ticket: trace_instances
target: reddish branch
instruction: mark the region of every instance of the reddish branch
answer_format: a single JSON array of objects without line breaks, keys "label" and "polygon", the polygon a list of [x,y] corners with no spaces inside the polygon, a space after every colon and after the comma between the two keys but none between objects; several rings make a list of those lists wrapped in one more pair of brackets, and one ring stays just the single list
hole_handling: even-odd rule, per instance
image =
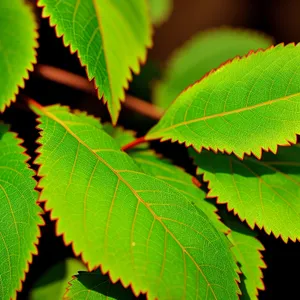
[{"label": "reddish branch", "polygon": [[122,148],[123,151],[127,151],[135,147],[140,144],[144,143],[148,142],[147,141],[144,136],[139,138],[138,138],[124,146]]},{"label": "reddish branch", "polygon": [[[55,67],[44,65],[38,65],[36,69],[38,75],[44,78],[85,92],[90,93],[96,96],[96,90],[93,83],[87,79],[83,77],[61,69]],[[126,95],[124,106],[132,110],[150,118],[155,120],[159,120],[162,115],[162,111],[158,108],[150,103],[144,101],[130,95]]]}]

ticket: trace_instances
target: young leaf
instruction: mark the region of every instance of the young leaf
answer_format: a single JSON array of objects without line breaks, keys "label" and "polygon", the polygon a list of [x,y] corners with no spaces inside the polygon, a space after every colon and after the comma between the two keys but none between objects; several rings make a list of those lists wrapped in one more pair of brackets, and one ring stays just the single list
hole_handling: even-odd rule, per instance
[{"label": "young leaf", "polygon": [[103,273],[109,272],[113,283],[119,279],[126,288],[131,283],[134,293],[147,292],[149,299],[179,299],[183,297],[194,299],[208,297],[235,299],[237,295],[235,264],[224,237],[211,224],[205,215],[190,204],[186,197],[164,182],[143,173],[132,159],[125,153],[119,150],[118,144],[90,118],[72,114],[64,107],[54,106],[44,108],[31,101],[31,106],[40,116],[41,142],[40,155],[36,163],[41,165],[39,174],[42,178],[39,185],[43,190],[40,199],[46,199],[46,209],[51,211],[52,219],[58,219],[57,228],[58,234],[63,234],[66,244],[73,243],[75,254],[82,253],[83,260],[87,262],[90,270],[100,265]]},{"label": "young leaf", "polygon": [[34,285],[31,291],[30,296],[30,300],[44,300],[63,299],[63,297],[66,292],[66,288],[70,279],[73,274],[77,274],[81,270],[86,270],[85,266],[82,262],[77,259],[69,258],[64,261],[58,263],[52,267],[43,274]]},{"label": "young leaf", "polygon": [[37,25],[34,19],[34,15],[28,5],[25,4],[24,0],[0,0],[0,35],[1,39],[0,52],[0,74],[2,74],[0,82],[0,112],[4,111],[6,106],[16,99],[16,95],[19,87],[24,88],[24,79],[28,79],[28,71],[33,71],[33,64],[36,63],[36,54],[35,49],[37,46]]},{"label": "young leaf", "polygon": [[201,32],[190,40],[181,48],[174,53],[169,60],[165,69],[165,73],[162,81],[155,85],[153,98],[156,105],[166,109],[172,102],[184,89],[198,80],[211,70],[216,68],[229,59],[247,54],[251,50],[256,50],[260,48],[266,48],[272,45],[272,39],[266,36],[261,35],[253,31],[227,28],[222,28],[217,30],[210,30]]},{"label": "young leaf", "polygon": [[300,71],[300,44],[296,45],[290,44],[286,46],[280,45],[267,50],[253,53],[241,59],[237,58],[212,73],[182,93],[170,107],[160,121],[146,136],[148,140],[160,138],[164,141],[169,139],[190,145],[200,151],[203,147],[235,154],[240,157],[251,152],[257,157],[261,157],[262,149],[269,149],[275,153],[278,145],[285,145],[296,142],[296,134],[300,133]]},{"label": "young leaf", "polygon": [[39,0],[39,5],[44,7],[43,12],[44,17],[50,17],[50,25],[55,25],[58,36],[64,35],[64,41],[65,45],[70,45],[72,52],[78,51],[78,55],[82,64],[87,67],[87,75],[90,80],[94,78],[98,89],[98,94],[107,104],[113,123],[117,122],[120,109],[120,100],[123,101],[125,97],[124,88],[128,88],[128,82],[132,77],[130,69],[137,73],[140,71],[139,61],[145,61],[146,57],[146,47],[151,46],[151,26],[147,11],[147,5],[146,0],[128,0],[124,1],[114,0],[83,0],[85,1],[75,0],[64,1],[56,0]]},{"label": "young leaf", "polygon": [[168,19],[172,11],[173,7],[173,0],[149,0],[151,18],[154,25],[159,26]]},{"label": "young leaf", "polygon": [[199,154],[192,150],[195,162],[198,166],[197,174],[204,174],[204,181],[208,181],[210,190],[208,197],[217,197],[217,203],[228,203],[228,210],[234,210],[234,213],[239,215],[241,220],[246,220],[250,227],[254,229],[255,223],[260,229],[262,226],[269,235],[272,231],[277,238],[280,235],[284,241],[300,239],[300,199],[299,195],[300,177],[299,166],[300,148],[298,144],[291,147],[280,147],[277,155],[269,153],[264,154],[262,160],[258,160],[251,157],[245,157],[242,162],[233,155],[217,154],[206,151]]},{"label": "young leaf", "polygon": [[120,282],[113,284],[111,282],[108,275],[102,275],[98,270],[93,272],[80,272],[76,275],[74,279],[70,281],[70,285],[66,294],[65,299],[80,300],[92,299],[99,300],[107,300],[111,299],[126,300],[131,300],[136,299],[129,288],[125,289]]},{"label": "young leaf", "polygon": [[16,291],[21,289],[21,283],[25,278],[25,272],[28,272],[29,264],[32,258],[32,254],[37,254],[36,246],[40,233],[38,225],[42,225],[42,220],[40,216],[41,210],[36,204],[38,193],[34,190],[36,182],[32,179],[33,173],[28,167],[25,162],[28,157],[24,154],[24,150],[20,145],[21,141],[17,138],[15,134],[8,132],[8,127],[0,123],[0,209],[0,255],[1,259],[0,268],[0,299],[7,300],[16,298]]},{"label": "young leaf", "polygon": [[231,223],[225,222],[230,228],[231,232],[227,236],[233,245],[231,249],[240,265],[241,265],[241,268],[243,279],[241,287],[243,299],[258,299],[258,289],[264,290],[264,285],[262,279],[263,275],[261,269],[267,267],[262,259],[262,255],[260,251],[264,250],[263,246],[256,238],[256,233],[250,230],[242,224],[237,222],[229,222]]}]

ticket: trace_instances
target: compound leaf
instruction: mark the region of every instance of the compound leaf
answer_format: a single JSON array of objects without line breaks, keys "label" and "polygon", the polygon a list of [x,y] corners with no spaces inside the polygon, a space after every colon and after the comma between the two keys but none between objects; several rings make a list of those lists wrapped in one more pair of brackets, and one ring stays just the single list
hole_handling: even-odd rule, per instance
[{"label": "compound leaf", "polygon": [[223,66],[183,92],[169,108],[157,125],[152,128],[146,137],[148,140],[155,139],[178,141],[199,150],[206,148],[234,153],[240,157],[251,152],[260,159],[263,149],[269,149],[275,153],[278,145],[285,145],[296,142],[296,134],[300,133],[300,44],[295,45],[291,44],[285,46],[281,44],[264,51],[260,51],[251,54],[241,59],[237,58]]},{"label": "compound leaf", "polygon": [[1,205],[0,214],[0,255],[1,259],[0,268],[0,299],[7,300],[16,298],[16,291],[21,290],[22,282],[25,278],[25,274],[28,270],[33,254],[37,253],[36,245],[40,234],[39,227],[43,222],[40,216],[41,210],[36,203],[39,194],[34,190],[36,182],[32,179],[33,173],[28,167],[25,162],[28,158],[24,153],[24,149],[20,146],[21,141],[17,138],[15,134],[8,132],[8,127],[0,123],[0,201]]},{"label": "compound leaf", "polygon": [[263,275],[261,269],[267,267],[262,259],[262,255],[260,251],[265,250],[263,246],[260,241],[256,239],[256,233],[248,228],[242,224],[235,221],[233,223],[231,220],[229,224],[227,219],[224,224],[228,225],[231,231],[227,236],[233,245],[231,249],[240,265],[240,268],[242,272],[242,282],[241,286],[242,294],[242,299],[258,299],[258,289],[264,290],[264,285],[262,279]]},{"label": "compound leaf", "polygon": [[34,285],[31,291],[30,296],[30,300],[44,300],[63,299],[64,295],[66,292],[66,288],[70,279],[73,274],[77,274],[81,270],[86,270],[85,266],[79,259],[69,258],[65,260],[54,265],[41,276]]},{"label": "compound leaf", "polygon": [[205,214],[198,210],[176,189],[162,181],[142,172],[138,166],[126,153],[119,150],[119,145],[102,129],[86,116],[71,114],[66,107],[52,106],[44,108],[31,101],[31,106],[40,116],[41,142],[40,155],[36,163],[41,165],[39,173],[42,178],[39,185],[42,189],[41,199],[46,199],[46,209],[51,211],[52,219],[58,219],[57,232],[64,235],[66,244],[73,243],[75,254],[82,253],[83,260],[87,262],[90,270],[100,265],[103,273],[109,272],[113,283],[120,279],[125,288],[131,283],[134,293],[147,292],[149,299],[179,299],[183,297],[192,299],[203,298],[236,299],[238,290],[236,281],[235,263],[223,235],[212,226]]},{"label": "compound leaf", "polygon": [[3,112],[8,105],[13,101],[15,101],[19,87],[24,88],[24,79],[28,79],[28,71],[33,71],[33,64],[36,63],[36,54],[35,49],[37,46],[37,25],[35,21],[33,13],[27,4],[25,4],[24,0],[0,0],[0,74],[2,74],[0,82],[0,112]]},{"label": "compound leaf", "polygon": [[66,299],[75,300],[86,300],[87,298],[97,300],[106,300],[110,299],[123,300],[132,300],[137,298],[132,294],[132,292],[129,288],[125,289],[119,281],[113,285],[108,275],[104,275],[97,271],[92,272],[79,272],[71,282],[70,280],[70,285],[66,294]]},{"label": "compound leaf", "polygon": [[197,173],[204,174],[203,180],[209,182],[209,190],[208,197],[217,197],[217,203],[227,203],[228,209],[239,215],[241,221],[246,220],[252,230],[256,224],[260,229],[262,226],[269,235],[272,231],[277,238],[280,235],[284,241],[300,239],[300,199],[299,195],[300,187],[300,172],[299,168],[300,164],[300,148],[298,144],[290,147],[280,147],[277,155],[270,153],[264,153],[261,161],[251,157],[246,156],[242,162],[233,155],[216,154],[204,150],[201,154],[191,151],[198,166]]},{"label": "compound leaf", "polygon": [[214,69],[229,59],[247,54],[251,50],[256,50],[260,48],[266,48],[272,45],[272,39],[268,37],[249,30],[245,30],[224,28],[214,30],[210,30],[197,34],[182,47],[175,51],[175,52],[168,61],[162,80],[157,83],[154,87],[153,94],[153,98],[156,105],[166,109],[172,102],[184,89],[204,76],[205,74]]},{"label": "compound leaf", "polygon": [[72,52],[78,51],[79,58],[82,64],[87,67],[87,75],[90,80],[94,78],[98,89],[98,94],[100,98],[103,96],[104,103],[107,103],[108,107],[113,123],[117,122],[120,109],[120,100],[123,101],[125,97],[124,88],[128,88],[128,80],[132,80],[131,69],[136,73],[140,71],[139,61],[145,61],[146,55],[146,48],[151,45],[151,23],[148,16],[146,0],[128,0],[124,1],[114,0],[83,0],[85,1],[75,0],[63,1],[57,0],[39,0],[39,5],[44,7],[43,12],[44,17],[50,17],[50,24],[55,25],[58,36],[64,35],[64,41],[65,45],[70,45]]},{"label": "compound leaf", "polygon": [[173,7],[173,0],[149,0],[151,18],[154,25],[158,26],[160,25],[168,19],[171,14]]}]

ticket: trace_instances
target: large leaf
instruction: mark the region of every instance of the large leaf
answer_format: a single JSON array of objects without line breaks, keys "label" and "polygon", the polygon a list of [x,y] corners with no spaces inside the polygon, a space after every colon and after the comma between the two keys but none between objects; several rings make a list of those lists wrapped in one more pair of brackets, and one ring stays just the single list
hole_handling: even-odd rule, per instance
[{"label": "large leaf", "polygon": [[36,182],[32,179],[33,173],[28,167],[25,162],[28,158],[24,153],[24,149],[19,145],[21,141],[17,138],[15,134],[8,132],[8,127],[0,123],[0,201],[1,205],[0,214],[0,256],[1,260],[0,267],[0,299],[7,300],[16,297],[16,291],[21,289],[21,283],[25,278],[25,274],[28,270],[33,254],[37,253],[36,246],[40,232],[38,225],[42,225],[42,220],[40,216],[41,210],[36,204],[38,193],[34,190]]},{"label": "large leaf", "polygon": [[26,5],[24,0],[0,0],[0,72],[1,76],[0,85],[0,112],[4,111],[5,107],[9,105],[11,101],[15,101],[19,87],[24,88],[24,79],[28,79],[28,71],[33,71],[33,65],[36,61],[36,56],[35,49],[37,46],[37,25],[34,19],[34,15],[28,6]]},{"label": "large leaf", "polygon": [[151,45],[151,27],[146,0],[128,0],[124,1],[114,0],[86,0],[82,1],[78,0],[70,0],[66,1],[54,0],[39,0],[39,5],[44,6],[43,13],[44,18],[50,16],[50,24],[55,25],[58,36],[64,35],[64,41],[65,45],[70,45],[72,52],[77,51],[82,64],[87,66],[87,72],[89,79],[95,78],[97,88],[99,97],[104,97],[104,102],[107,103],[113,122],[116,123],[120,109],[120,100],[124,100],[125,96],[124,92],[124,88],[128,88],[128,82],[132,77],[130,69],[137,73],[140,71],[139,61],[145,61],[146,55],[146,47]]},{"label": "large leaf", "polygon": [[235,154],[240,157],[251,152],[261,158],[262,149],[269,149],[275,153],[278,145],[284,145],[296,142],[296,134],[300,133],[300,44],[296,45],[290,44],[286,46],[280,45],[264,51],[259,51],[241,59],[235,59],[231,62],[221,67],[182,93],[170,107],[157,125],[147,134],[146,139],[158,139],[185,142],[187,146],[191,145],[199,151],[203,147]]},{"label": "large leaf", "polygon": [[40,116],[41,142],[40,155],[36,163],[41,165],[39,173],[42,178],[39,185],[42,189],[41,199],[46,199],[46,209],[51,211],[52,219],[58,219],[57,228],[58,234],[64,234],[65,243],[73,243],[75,254],[82,253],[83,260],[87,262],[90,270],[100,265],[103,273],[109,272],[113,283],[120,278],[125,287],[131,284],[135,294],[147,291],[149,299],[173,299],[188,298],[193,299],[202,298],[235,299],[237,291],[235,265],[224,236],[213,227],[206,216],[195,208],[179,191],[162,181],[142,172],[134,161],[125,153],[119,150],[118,144],[93,119],[81,114],[70,114],[66,108],[55,106],[44,108],[32,101],[31,106]]},{"label": "large leaf", "polygon": [[70,280],[70,285],[66,294],[65,299],[76,300],[84,300],[88,299],[101,300],[107,300],[111,299],[122,300],[132,300],[137,298],[132,294],[132,292],[129,288],[125,289],[120,282],[113,284],[110,280],[108,275],[102,275],[98,270],[93,272],[79,272],[71,282]]},{"label": "large leaf", "polygon": [[242,224],[236,222],[224,222],[230,227],[231,231],[227,236],[233,245],[231,249],[240,265],[241,270],[243,279],[241,287],[242,293],[242,299],[258,299],[258,289],[264,290],[264,285],[262,279],[263,275],[261,269],[267,267],[262,259],[262,255],[260,251],[264,250],[263,246],[256,238],[256,233],[252,231]]},{"label": "large leaf", "polygon": [[166,109],[171,103],[184,89],[198,80],[211,70],[217,68],[221,64],[228,60],[233,58],[238,55],[245,55],[251,50],[256,50],[260,48],[266,48],[273,44],[270,38],[249,30],[245,30],[225,28],[201,32],[186,43],[183,47],[178,49],[170,58],[165,68],[165,73],[161,82],[155,85],[154,90],[154,102],[159,106]]},{"label": "large leaf", "polygon": [[193,152],[195,162],[199,167],[197,171],[198,174],[204,174],[204,181],[208,181],[210,191],[207,197],[217,197],[217,203],[228,203],[228,210],[233,210],[242,220],[246,220],[252,229],[256,223],[260,229],[262,226],[269,235],[272,231],[277,238],[280,234],[282,238],[285,242],[289,238],[294,241],[300,238],[300,198],[299,194],[300,188],[300,172],[299,168],[300,162],[300,148],[298,144],[291,147],[285,147],[279,148],[278,154],[264,153],[262,160],[258,160],[252,157],[245,157],[242,162],[233,155],[217,154],[205,151],[200,154]]},{"label": "large leaf", "polygon": [[173,0],[147,0],[149,1],[151,17],[153,23],[158,26],[168,19],[172,11],[173,7]]},{"label": "large leaf", "polygon": [[42,275],[36,282],[31,290],[30,297],[31,300],[52,300],[56,299],[59,300],[63,299],[67,287],[72,275],[76,274],[80,271],[86,270],[85,265],[80,261],[73,258],[69,258],[64,261],[60,262],[53,266]]}]

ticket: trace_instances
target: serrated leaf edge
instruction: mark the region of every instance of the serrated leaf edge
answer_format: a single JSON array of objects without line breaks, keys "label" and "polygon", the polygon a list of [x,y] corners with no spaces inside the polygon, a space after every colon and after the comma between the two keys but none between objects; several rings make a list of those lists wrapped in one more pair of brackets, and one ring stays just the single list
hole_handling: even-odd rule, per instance
[{"label": "serrated leaf edge", "polygon": [[[152,137],[148,132],[145,136],[146,141],[157,140],[161,142],[169,141],[172,143],[176,143],[183,144],[186,148],[191,147],[198,153],[201,153],[203,149],[214,152],[215,154],[220,153],[224,154],[225,153],[229,155],[234,154],[239,160],[243,160],[245,155],[251,155],[255,156],[260,161],[263,152],[270,152],[276,154],[279,146],[290,146],[297,143],[297,137],[300,133],[300,131],[298,135],[297,133],[291,134],[292,137],[288,138],[281,138],[285,141],[281,143],[276,143],[266,148],[264,147],[259,147],[259,149],[253,151],[249,150],[244,152],[240,155],[233,150],[229,151],[225,149],[221,149],[217,147],[209,147],[201,146],[198,150],[192,143],[172,137],[164,137],[160,138]],[[261,52],[265,52],[272,49],[276,47],[296,46],[300,47],[300,43],[289,43],[285,45],[284,43],[280,43],[275,46],[273,45],[265,49],[259,49],[256,51],[250,50],[247,55],[241,56],[237,56],[233,59],[228,60],[215,69],[213,69],[209,72],[205,74],[202,78],[186,88],[177,96],[173,102],[182,94],[187,91],[195,85],[206,79],[210,75],[235,61],[238,61],[242,59],[246,59],[250,56],[255,55]]]},{"label": "serrated leaf edge", "polygon": [[30,73],[34,71],[34,67],[37,63],[37,50],[39,47],[38,38],[39,40],[39,34],[38,29],[39,31],[39,25],[37,21],[36,17],[34,13],[33,8],[29,3],[25,2],[24,4],[29,10],[33,20],[35,24],[34,35],[34,44],[32,49],[33,51],[33,58],[31,62],[30,60],[29,66],[24,70],[24,74],[16,85],[14,94],[11,97],[13,98],[7,99],[2,108],[0,106],[0,113],[2,113],[8,108],[12,105],[11,104],[16,102],[17,95],[19,94],[21,89],[24,89],[25,85],[25,82],[29,79],[30,75]]},{"label": "serrated leaf edge", "polygon": [[[66,240],[65,231],[58,232],[58,222],[60,218],[53,216],[53,208],[48,208],[48,199],[41,199],[42,194],[40,191],[39,196],[38,203],[45,203],[44,211],[49,212],[50,219],[55,222],[55,232],[56,236],[61,236],[63,240],[64,246],[71,246],[73,252],[75,256],[83,262],[87,268],[88,272],[91,272],[99,269],[103,275],[108,275],[111,282],[114,284],[120,281],[120,282],[124,288],[130,288],[135,297],[145,294],[147,299],[149,299],[149,290],[142,290],[136,291],[133,282],[130,282],[126,285],[121,277],[118,277],[114,280],[111,275],[109,270],[104,272],[102,264],[97,265],[93,268],[90,268],[89,262],[84,259],[83,255],[83,251],[76,251],[74,243],[72,240],[68,241]],[[38,155],[35,159],[34,164],[38,166],[37,172],[36,173],[39,177],[37,187],[41,192],[43,189],[43,187],[39,185],[41,179],[46,176],[40,175],[40,168],[43,165],[37,162],[42,153],[40,151],[42,144],[39,142],[42,137],[43,136],[39,136],[35,142],[39,145],[35,152]],[[235,267],[234,269],[236,276],[234,279],[236,286],[236,294],[241,296],[241,291],[239,287],[239,284],[241,281],[239,274],[241,274],[240,268],[238,267],[237,262],[234,255],[230,252],[233,259],[235,263]],[[43,131],[40,127],[41,123],[40,119],[41,115],[35,112],[38,116],[36,119],[37,124],[36,128],[38,132]],[[31,101],[36,103],[34,104],[42,108],[44,107],[34,101]],[[67,106],[60,106],[66,108],[67,108],[70,113],[70,108]],[[64,297],[65,297],[67,292],[66,290]],[[92,116],[86,113],[87,116]],[[55,106],[54,104],[49,106]],[[220,234],[224,234],[221,231]],[[70,282],[74,280],[72,279]]]},{"label": "serrated leaf edge", "polygon": [[[42,219],[43,212],[42,210],[38,215],[40,219],[40,223],[37,224],[37,233],[35,241],[33,243],[34,249],[35,247],[34,251],[29,251],[29,254],[26,262],[26,266],[23,272],[22,276],[19,280],[19,284],[15,291],[13,297],[12,295],[11,299],[16,299],[17,295],[17,293],[22,291],[23,285],[25,281],[26,277],[26,275],[29,271],[30,264],[32,264],[33,256],[34,255],[38,255],[38,249],[39,239],[41,236],[41,231],[40,227],[45,225],[45,222],[43,218]],[[27,153],[27,149],[23,146],[24,140],[18,137],[18,134],[14,132],[10,131],[9,132],[13,134],[14,138],[18,141],[17,146],[18,148],[22,150],[22,152],[20,152],[24,157],[24,162],[26,165],[28,169],[32,171],[32,175],[31,178],[36,182],[33,177],[35,172],[29,167],[28,162],[31,158]],[[37,201],[36,204],[38,206]],[[39,191],[38,194],[40,194]]]},{"label": "serrated leaf edge", "polygon": [[[50,27],[54,28],[56,37],[61,38],[64,46],[69,49],[70,53],[77,56],[80,64],[85,70],[88,80],[93,83],[94,88],[97,92],[98,97],[103,103],[106,107],[112,120],[112,124],[115,126],[117,124],[117,120],[121,110],[121,103],[125,101],[125,91],[129,89],[129,84],[133,79],[132,74],[139,75],[141,70],[141,66],[144,65],[147,60],[148,53],[148,49],[151,49],[153,46],[153,39],[154,29],[151,21],[148,1],[145,0],[147,5],[147,17],[150,28],[150,39],[144,45],[144,52],[141,56],[137,56],[136,61],[138,61],[138,69],[136,72],[130,67],[128,67],[129,71],[130,71],[128,77],[125,78],[122,84],[123,93],[122,93],[121,97],[118,97],[118,106],[117,111],[118,113],[116,119],[114,119],[111,112],[108,107],[108,100],[105,98],[104,93],[101,88],[97,86],[95,80],[95,76],[91,78],[88,72],[89,68],[87,64],[83,64],[80,57],[79,51],[73,48],[72,43],[67,43],[65,40],[65,33],[59,34],[58,31],[58,25],[53,22],[51,14],[46,12],[46,6],[40,2],[43,0],[37,0],[37,6],[42,9],[42,17],[48,19]],[[106,66],[107,68],[107,63],[106,56],[104,51]],[[110,91],[112,92],[111,85],[110,87],[111,81],[109,80]],[[107,69],[108,79],[110,76]],[[101,36],[103,34],[100,32]]]}]

